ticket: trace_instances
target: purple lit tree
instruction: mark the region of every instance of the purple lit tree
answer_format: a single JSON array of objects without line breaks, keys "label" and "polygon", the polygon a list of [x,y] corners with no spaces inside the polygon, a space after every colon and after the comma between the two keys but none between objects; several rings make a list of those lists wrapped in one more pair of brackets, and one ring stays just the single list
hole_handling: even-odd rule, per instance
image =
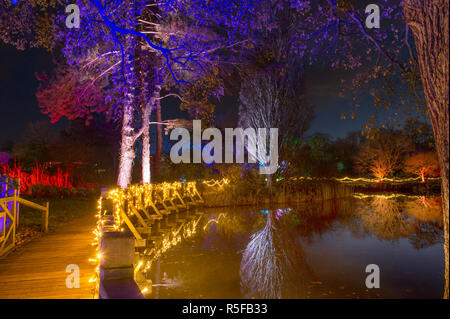
[{"label": "purple lit tree", "polygon": [[[151,109],[159,104],[161,88],[171,80],[172,84],[181,86],[197,80],[209,72],[210,68],[219,62],[217,58],[219,50],[226,50],[240,44],[238,36],[242,37],[243,32],[238,32],[240,15],[233,17],[217,14],[224,10],[231,11],[230,3],[225,1],[213,1],[206,3],[199,1],[198,5],[190,1],[170,1],[166,2],[144,1],[110,1],[104,3],[98,0],[77,1],[83,18],[81,28],[62,32],[59,37],[65,44],[64,53],[70,65],[84,65],[89,64],[91,69],[97,68],[98,77],[108,77],[108,84],[105,88],[105,100],[113,113],[120,114],[122,125],[121,157],[118,181],[119,186],[126,187],[131,181],[131,170],[134,158],[134,142],[144,133],[144,156],[144,182],[149,182],[149,139],[148,126]],[[143,116],[141,128],[135,129],[135,112],[140,109]],[[248,1],[234,7],[233,12],[248,12],[247,7],[252,2]],[[230,28],[234,26],[233,32],[225,31]]]}]

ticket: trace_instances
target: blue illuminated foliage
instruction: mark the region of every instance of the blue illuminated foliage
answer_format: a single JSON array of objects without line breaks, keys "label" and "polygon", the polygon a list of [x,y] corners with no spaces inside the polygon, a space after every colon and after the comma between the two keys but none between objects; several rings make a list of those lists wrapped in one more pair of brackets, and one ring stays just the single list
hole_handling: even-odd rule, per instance
[{"label": "blue illuminated foliage", "polygon": [[[165,73],[169,74],[172,82],[176,84],[186,84],[202,76],[210,67],[218,62],[220,49],[229,48],[246,39],[249,34],[250,22],[255,12],[255,4],[263,0],[226,1],[222,0],[207,1],[203,0],[171,0],[160,2],[145,0],[116,0],[108,1],[92,0],[84,1],[78,0],[81,17],[81,27],[77,29],[63,29],[57,38],[65,44],[63,52],[69,64],[73,66],[89,65],[89,73],[102,75],[105,92],[105,102],[111,105],[111,112],[119,115],[123,99],[138,85],[139,77],[148,72],[145,82],[150,86],[165,83]],[[138,62],[141,74],[135,74]],[[156,25],[153,29],[144,29],[149,26]],[[91,75],[98,82],[102,81]],[[65,16],[60,16],[61,22]],[[98,60],[95,64],[91,62]]]}]

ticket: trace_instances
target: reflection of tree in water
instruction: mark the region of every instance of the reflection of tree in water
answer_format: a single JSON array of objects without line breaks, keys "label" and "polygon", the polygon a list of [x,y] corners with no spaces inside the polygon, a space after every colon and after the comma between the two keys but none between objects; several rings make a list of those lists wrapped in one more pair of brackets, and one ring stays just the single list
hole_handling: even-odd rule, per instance
[{"label": "reflection of tree in water", "polygon": [[203,229],[209,233],[202,246],[210,250],[231,251],[235,252],[243,249],[248,241],[248,232],[255,232],[263,226],[265,222],[265,218],[258,212],[248,212],[248,210],[244,208],[245,209],[238,209],[231,212],[222,213],[210,216],[207,221]]},{"label": "reflection of tree in water", "polygon": [[442,209],[440,199],[440,197],[427,197],[423,196],[415,200],[411,200],[406,202],[405,207],[406,212],[411,216],[412,216],[418,220],[426,222],[427,221],[435,222],[442,221]]},{"label": "reflection of tree in water", "polygon": [[408,214],[414,218],[414,223],[415,231],[410,238],[411,244],[417,249],[425,248],[439,243],[443,243],[444,233],[443,234],[442,215],[442,210],[440,201],[440,197],[426,197],[424,196],[420,198],[412,201],[407,201],[405,205],[405,209]]},{"label": "reflection of tree in water", "polygon": [[332,232],[340,232],[344,230],[349,230],[356,237],[363,237],[367,235],[361,229],[361,224],[358,218],[355,218],[355,209],[354,200],[350,199],[341,199],[339,200],[330,200],[314,203],[314,205],[309,205],[296,207],[293,216],[297,216],[298,221],[296,224],[297,230],[300,236],[305,240],[312,243],[323,235]]},{"label": "reflection of tree in water", "polygon": [[310,281],[312,276],[312,272],[307,264],[305,255],[297,236],[293,236],[292,232],[283,221],[283,217],[277,216],[275,212],[271,211],[268,213],[266,225],[263,229],[252,235],[251,240],[244,251],[240,268],[241,284],[241,288],[244,294],[248,298],[300,298],[306,296],[306,286]]},{"label": "reflection of tree in water", "polygon": [[362,201],[358,210],[365,231],[375,234],[379,239],[395,241],[401,238],[409,238],[412,245],[418,249],[433,245],[442,241],[443,237],[440,212],[439,203],[432,199],[420,198],[421,199],[403,201],[398,198],[391,198],[382,195],[375,196],[368,201]]},{"label": "reflection of tree in water", "polygon": [[400,202],[394,199],[390,199],[383,196],[375,196],[370,201],[367,207],[367,202],[363,202],[362,205],[358,211],[359,212],[363,227],[365,230],[374,234],[380,239],[389,240],[393,241],[403,237],[409,237],[414,232],[414,228],[407,216],[402,211]]},{"label": "reflection of tree in water", "polygon": [[419,222],[416,226],[417,228],[416,232],[410,237],[410,242],[416,249],[420,249],[435,245],[436,244],[444,242],[444,234],[442,226],[439,225],[439,223],[425,222]]}]

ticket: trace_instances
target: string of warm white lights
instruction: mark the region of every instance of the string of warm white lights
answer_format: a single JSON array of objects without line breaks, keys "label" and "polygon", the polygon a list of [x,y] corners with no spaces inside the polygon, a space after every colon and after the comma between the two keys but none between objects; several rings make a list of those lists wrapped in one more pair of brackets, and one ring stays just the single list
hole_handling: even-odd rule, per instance
[{"label": "string of warm white lights", "polygon": [[[332,180],[337,181],[343,183],[356,183],[358,182],[373,183],[377,184],[382,182],[399,183],[397,184],[412,182],[419,182],[423,183],[422,177],[396,178],[387,178],[379,179],[375,178],[357,177],[359,178],[343,177],[339,178],[335,177],[316,177],[302,176],[300,177],[294,177],[286,178],[280,177],[275,180],[278,182],[285,180],[292,181],[327,181]],[[219,180],[210,179],[202,182],[205,185],[209,187],[216,187],[221,188],[230,183],[229,179],[225,178]],[[441,179],[440,177],[429,177],[426,181],[437,181]]]},{"label": "string of warm white lights", "polygon": [[382,194],[370,194],[356,193],[352,195],[355,198],[361,199],[372,198],[395,199],[398,198],[419,199],[421,199],[425,196],[414,195],[398,194],[388,194],[390,195]]},{"label": "string of warm white lights", "polygon": [[[130,185],[127,189],[117,188],[111,190],[98,200],[97,210],[97,224],[93,232],[95,236],[92,245],[97,247],[96,256],[88,260],[96,266],[93,276],[88,281],[93,285],[92,290],[95,297],[98,292],[98,282],[101,256],[100,249],[100,244],[102,235],[106,228],[109,231],[113,230],[120,231],[124,231],[124,221],[122,216],[131,216],[134,214],[130,206],[132,205],[137,209],[145,210],[149,206],[158,202],[172,200],[181,199],[187,197],[193,198],[199,195],[196,184],[196,182],[179,182],[169,183],[166,182],[159,184]],[[159,256],[168,249],[181,241],[181,236],[186,237],[192,236],[195,232],[199,219],[190,226],[184,227],[182,236],[180,233],[181,227],[174,233],[168,234],[172,237],[166,236],[161,242],[159,249],[152,252],[153,256]],[[113,207],[112,216],[106,214],[108,213],[102,205],[104,199],[112,201]],[[139,262],[136,267],[142,267]],[[148,266],[143,270],[148,270]]]},{"label": "string of warm white lights", "polygon": [[[346,177],[338,178],[334,177],[330,178],[308,177],[293,177],[288,179],[291,180],[297,181],[304,180],[314,181],[323,180],[334,180],[345,183],[362,182],[372,183],[389,182],[395,183],[418,182],[422,182],[422,177],[398,178],[385,178],[381,179],[373,178],[366,178],[362,177],[356,178]],[[426,179],[432,181],[436,180],[440,180],[440,177],[433,178],[431,177]]]},{"label": "string of warm white lights", "polygon": [[218,186],[219,188],[223,188],[222,187],[229,184],[229,180],[225,178],[221,179],[223,180],[214,180],[212,179],[203,181],[203,185],[204,184],[209,187],[213,187]]}]

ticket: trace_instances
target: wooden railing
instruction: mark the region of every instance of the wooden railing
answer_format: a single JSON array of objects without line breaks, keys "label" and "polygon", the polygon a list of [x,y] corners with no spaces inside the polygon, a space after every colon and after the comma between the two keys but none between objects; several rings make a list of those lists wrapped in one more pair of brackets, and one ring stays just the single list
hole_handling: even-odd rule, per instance
[{"label": "wooden railing", "polygon": [[177,213],[181,210],[204,203],[203,199],[197,189],[195,182],[188,182],[184,183],[177,182],[171,183],[136,185],[129,186],[126,190],[118,188],[108,191],[99,201],[99,218],[106,214],[111,214],[114,218],[114,225],[118,231],[126,226],[134,236],[136,240],[136,247],[142,247],[146,245],[146,239],[150,232],[152,224],[173,213]]},{"label": "wooden railing", "polygon": [[41,227],[42,232],[48,232],[49,203],[47,202],[45,207],[20,197],[18,188],[16,189],[8,189],[5,187],[4,193],[7,197],[0,197],[0,257],[4,255],[16,246],[16,230],[19,224],[19,204],[21,204],[42,212]]},{"label": "wooden railing", "polygon": [[[94,295],[100,299],[115,298],[144,298],[134,279],[136,269],[133,265],[136,251],[147,247],[149,242],[156,243],[151,252],[152,256],[168,247],[168,242],[173,243],[182,230],[184,223],[169,237],[159,237],[154,233],[158,231],[160,222],[167,222],[169,215],[176,216],[182,211],[186,211],[193,207],[200,205],[204,202],[196,186],[196,182],[174,183],[169,183],[138,185],[133,185],[125,189],[118,188],[104,192],[98,203],[98,218],[97,227],[94,232],[96,236],[94,244],[97,248],[97,257],[90,260],[97,265],[95,273],[91,279]],[[198,223],[198,217],[194,222],[196,227]],[[192,228],[186,231],[193,232]]]}]

